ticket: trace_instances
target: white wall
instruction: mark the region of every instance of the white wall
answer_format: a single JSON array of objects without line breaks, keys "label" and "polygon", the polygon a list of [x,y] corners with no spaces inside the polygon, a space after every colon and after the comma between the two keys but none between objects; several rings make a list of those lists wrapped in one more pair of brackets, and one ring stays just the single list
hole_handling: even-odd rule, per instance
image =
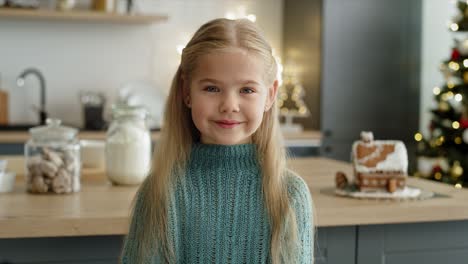
[{"label": "white wall", "polygon": [[454,1],[436,0],[423,0],[423,24],[421,58],[421,98],[420,111],[421,115],[420,124],[420,129],[426,136],[428,133],[428,128],[431,118],[430,109],[435,106],[435,102],[432,91],[435,86],[440,86],[444,84],[444,80],[442,75],[439,70],[440,63],[449,58],[451,54],[451,50],[453,46],[455,34],[448,30],[447,24],[453,16],[457,14],[457,10]]},{"label": "white wall", "polygon": [[[30,109],[32,104],[38,105],[39,99],[38,82],[32,77],[27,78],[25,87],[16,87],[16,77],[26,68],[32,66],[41,70],[45,76],[47,87],[47,109],[50,115],[64,120],[69,124],[82,127],[82,118],[78,95],[79,91],[86,90],[103,91],[110,101],[114,100],[118,90],[125,82],[137,80],[149,81],[165,94],[178,64],[180,55],[177,53],[176,46],[187,42],[195,30],[203,23],[214,18],[222,17],[228,12],[238,12],[244,8],[247,14],[255,14],[259,25],[277,53],[281,52],[283,0],[278,0],[236,0],[139,0],[136,7],[144,13],[163,13],[169,16],[169,21],[150,25],[120,25],[91,23],[0,20],[0,73],[2,77],[2,88],[10,93],[10,122],[37,122],[37,114]],[[151,97],[157,97],[159,92],[146,90],[141,92]]]}]

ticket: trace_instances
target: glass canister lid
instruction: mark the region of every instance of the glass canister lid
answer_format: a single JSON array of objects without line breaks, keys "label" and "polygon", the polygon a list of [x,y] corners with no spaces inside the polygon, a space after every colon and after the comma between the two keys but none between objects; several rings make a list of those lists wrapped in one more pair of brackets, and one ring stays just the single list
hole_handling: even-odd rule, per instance
[{"label": "glass canister lid", "polygon": [[48,118],[45,126],[40,126],[32,128],[29,131],[34,141],[48,141],[46,142],[55,141],[59,141],[63,142],[72,141],[76,138],[78,131],[77,129],[61,125],[61,120]]},{"label": "glass canister lid", "polygon": [[147,118],[148,113],[147,109],[143,106],[133,106],[125,104],[114,104],[112,108],[112,114],[114,119],[117,119],[123,117],[135,117],[143,120]]}]

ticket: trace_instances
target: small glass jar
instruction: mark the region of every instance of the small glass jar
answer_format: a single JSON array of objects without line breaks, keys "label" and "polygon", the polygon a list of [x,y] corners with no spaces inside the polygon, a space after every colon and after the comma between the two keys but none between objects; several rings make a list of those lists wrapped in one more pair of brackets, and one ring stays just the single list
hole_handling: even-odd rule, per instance
[{"label": "small glass jar", "polygon": [[136,185],[141,183],[148,175],[151,165],[151,136],[146,122],[147,112],[145,108],[137,106],[120,105],[113,107],[112,120],[107,132],[106,141],[106,170],[108,178],[113,184],[120,185]]},{"label": "small glass jar", "polygon": [[25,145],[24,154],[25,152],[26,173],[27,191],[31,193],[47,193],[64,194],[80,191],[80,177],[81,173],[80,146],[77,136],[78,130],[70,127],[62,126],[60,120],[56,119],[47,119],[45,126],[34,127],[29,130],[31,137]]}]

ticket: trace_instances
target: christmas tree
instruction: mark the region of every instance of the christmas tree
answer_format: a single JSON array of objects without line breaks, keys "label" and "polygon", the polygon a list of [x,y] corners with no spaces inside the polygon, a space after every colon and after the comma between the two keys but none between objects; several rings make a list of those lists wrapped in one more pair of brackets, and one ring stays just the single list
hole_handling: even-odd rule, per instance
[{"label": "christmas tree", "polygon": [[[433,89],[434,98],[438,106],[431,110],[432,116],[429,128],[430,133],[426,137],[419,133],[415,134],[415,138],[418,143],[418,171],[415,175],[455,185],[456,188],[468,187],[468,37],[466,36],[455,40],[450,58],[441,64],[440,68],[445,80],[445,85]],[[457,5],[459,12],[454,18],[450,26],[450,30],[454,32],[468,32],[468,5],[466,1],[457,1]]]}]

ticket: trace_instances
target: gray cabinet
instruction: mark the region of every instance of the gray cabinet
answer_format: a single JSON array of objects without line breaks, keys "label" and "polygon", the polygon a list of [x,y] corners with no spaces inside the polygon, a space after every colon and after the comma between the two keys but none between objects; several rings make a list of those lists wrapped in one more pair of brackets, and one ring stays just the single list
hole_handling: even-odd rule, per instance
[{"label": "gray cabinet", "polygon": [[[73,263],[98,264],[117,263],[122,245],[124,236],[117,235],[113,236],[64,237],[54,238],[29,238],[7,239],[0,239],[0,263]],[[341,264],[354,263],[355,257],[356,239],[356,227],[353,226],[349,227],[340,227],[318,228],[315,245],[316,264]]]},{"label": "gray cabinet", "polygon": [[[468,263],[468,221],[452,221],[448,222],[441,222],[406,224],[330,227],[317,228],[315,242],[315,264],[413,264],[417,263],[434,264],[444,263],[455,264]],[[122,246],[123,235],[107,236],[71,237],[47,238],[0,239],[0,263],[73,263],[98,264],[117,263]]]},{"label": "gray cabinet", "polygon": [[0,239],[0,263],[9,263],[13,264],[20,263],[41,263],[68,264],[72,263],[95,264],[113,264],[118,263],[118,258],[120,253],[122,242],[122,236],[94,236],[90,237],[68,237],[28,238]]},{"label": "gray cabinet", "polygon": [[318,228],[318,230],[315,242],[315,264],[351,264],[355,263],[356,235],[356,226],[350,226],[348,227],[336,227]]},{"label": "gray cabinet", "polygon": [[357,263],[362,264],[412,264],[416,263],[433,264],[447,263],[452,264],[464,264],[468,263],[468,221],[454,221],[450,222],[442,222],[392,225],[363,226],[358,227],[357,238]]},{"label": "gray cabinet", "polygon": [[0,155],[24,155],[24,144],[20,143],[0,143]]}]

